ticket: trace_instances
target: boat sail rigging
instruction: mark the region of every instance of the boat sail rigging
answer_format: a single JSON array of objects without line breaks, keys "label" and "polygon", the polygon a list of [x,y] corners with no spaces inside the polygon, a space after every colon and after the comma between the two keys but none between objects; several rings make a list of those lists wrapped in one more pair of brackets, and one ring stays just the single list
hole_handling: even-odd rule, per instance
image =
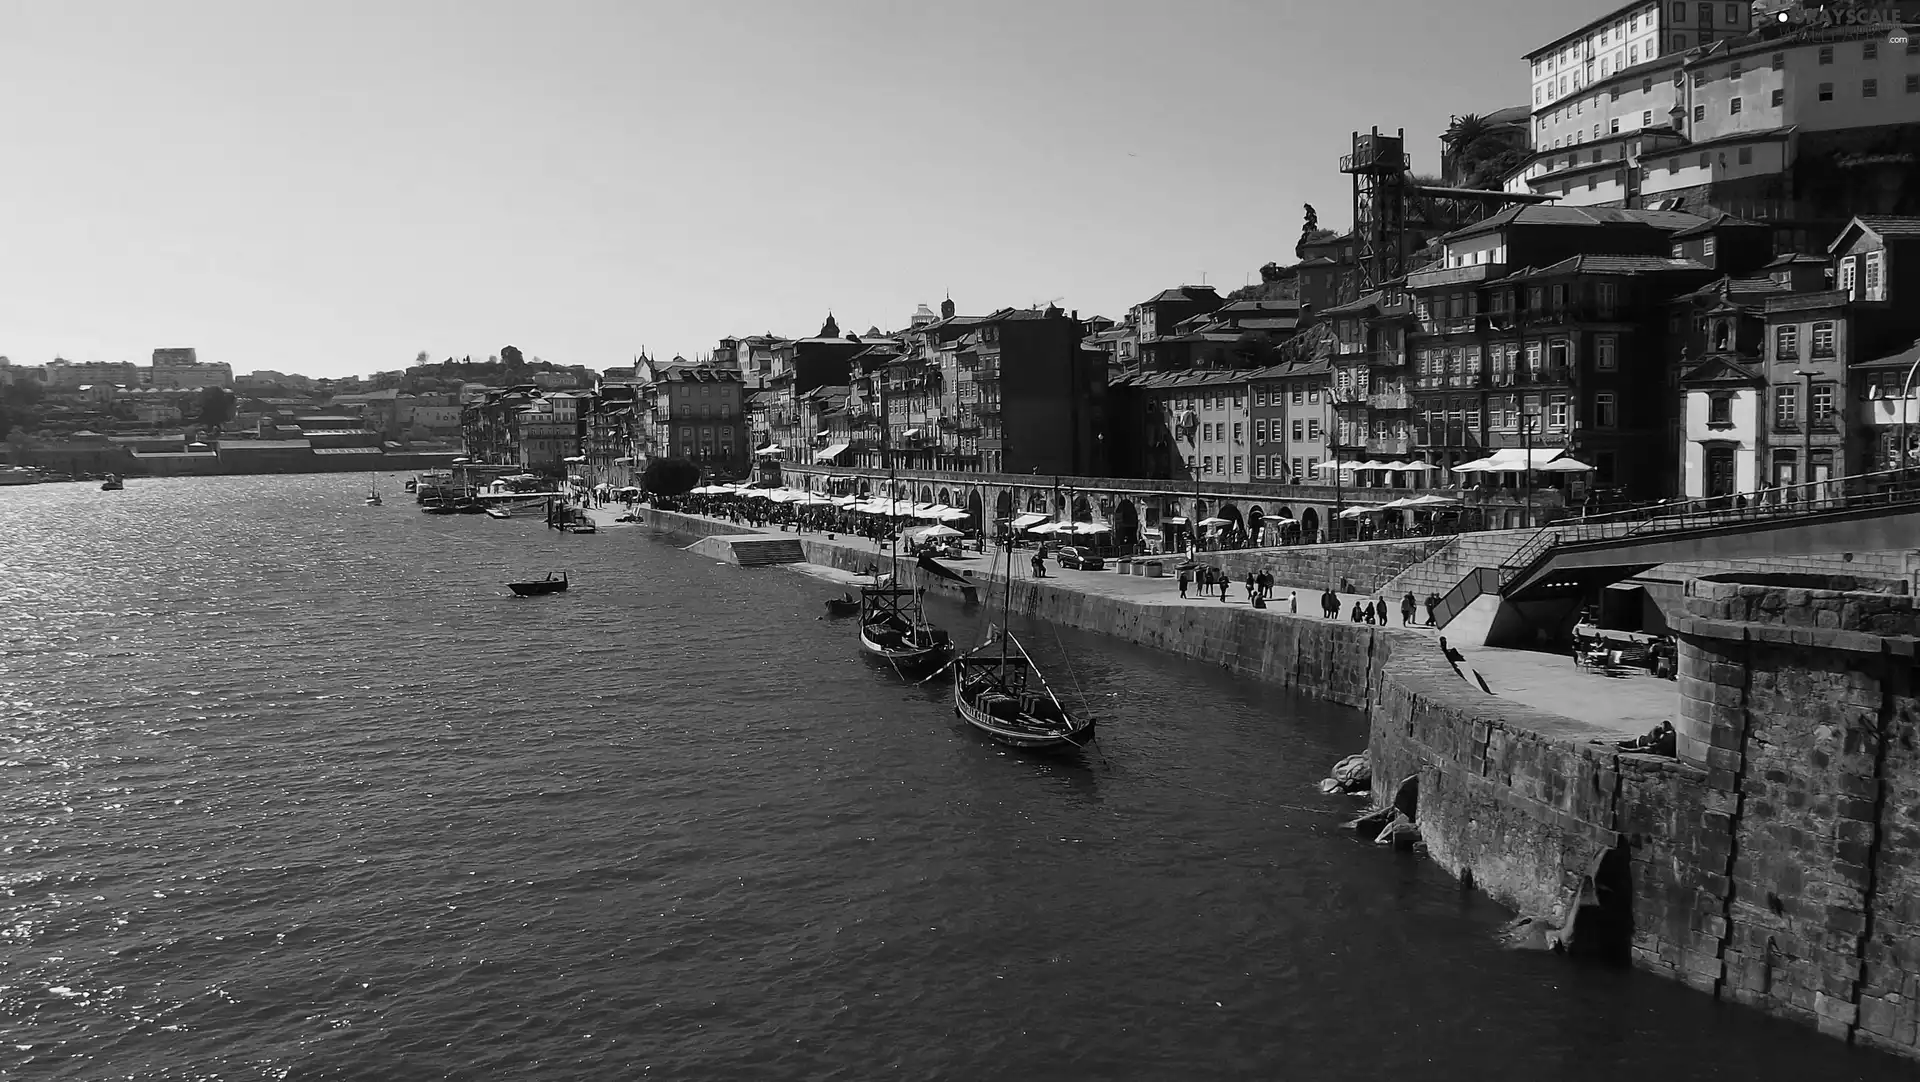
[{"label": "boat sail rigging", "polygon": [[[917,588],[900,586],[898,575],[898,533],[889,521],[889,573],[883,581],[876,564],[874,584],[861,587],[859,641],[865,655],[890,664],[898,675],[908,680],[923,681],[944,670],[955,653],[949,633],[926,622]],[[881,446],[889,467],[887,497],[890,511],[896,507],[894,462],[883,426]]]},{"label": "boat sail rigging", "polygon": [[[1096,721],[1089,716],[1076,716],[1061,703],[1036,662],[1005,624],[1010,621],[1013,574],[1012,550],[1008,547],[1001,626],[990,625],[987,640],[954,660],[954,710],[964,721],[998,743],[1025,748],[1084,747],[1095,735]],[[997,655],[988,651],[998,645]]]}]

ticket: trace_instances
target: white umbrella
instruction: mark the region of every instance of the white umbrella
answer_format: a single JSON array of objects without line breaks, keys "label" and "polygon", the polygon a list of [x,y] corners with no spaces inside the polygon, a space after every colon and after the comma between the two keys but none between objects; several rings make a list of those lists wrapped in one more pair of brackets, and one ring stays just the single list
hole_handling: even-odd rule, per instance
[{"label": "white umbrella", "polygon": [[1406,500],[1406,506],[1430,506],[1454,504],[1459,502],[1456,498],[1431,494],[1424,494]]},{"label": "white umbrella", "polygon": [[1076,522],[1069,527],[1072,533],[1083,535],[1088,535],[1111,532],[1111,527],[1103,524],[1088,522]]},{"label": "white umbrella", "polygon": [[1403,472],[1429,472],[1441,469],[1437,465],[1427,462],[1410,462],[1412,463],[1397,464],[1394,468]]},{"label": "white umbrella", "polygon": [[942,525],[935,525],[918,532],[917,536],[922,539],[939,539],[963,536],[961,532],[950,527]]},{"label": "white umbrella", "polygon": [[1534,468],[1541,472],[1588,472],[1596,468],[1569,458],[1554,460]]},{"label": "white umbrella", "polygon": [[1212,517],[1201,520],[1197,525],[1204,527],[1215,527],[1227,525],[1231,521],[1218,517]]},{"label": "white umbrella", "polygon": [[1027,528],[1027,532],[1037,534],[1049,534],[1056,533],[1068,528],[1065,524],[1057,522],[1043,522]]},{"label": "white umbrella", "polygon": [[1382,506],[1357,506],[1347,508],[1339,513],[1339,517],[1346,519],[1358,518],[1364,515],[1383,510]]},{"label": "white umbrella", "polygon": [[1382,509],[1398,509],[1416,506],[1416,500],[1413,498],[1399,498],[1382,505]]},{"label": "white umbrella", "polygon": [[1470,462],[1452,468],[1452,472],[1459,473],[1472,473],[1487,472],[1499,469],[1493,462],[1491,458],[1483,458],[1483,459]]},{"label": "white umbrella", "polygon": [[942,511],[939,515],[940,522],[954,522],[964,520],[972,517],[969,512],[955,508]]}]

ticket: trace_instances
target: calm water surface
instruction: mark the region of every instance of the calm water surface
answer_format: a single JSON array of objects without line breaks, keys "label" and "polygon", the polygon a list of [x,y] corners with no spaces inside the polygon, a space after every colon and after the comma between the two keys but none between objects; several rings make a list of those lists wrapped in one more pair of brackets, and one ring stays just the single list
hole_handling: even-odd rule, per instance
[{"label": "calm water surface", "polygon": [[[1333,760],[1365,746],[1361,716],[1087,634],[1028,629],[1103,715],[1099,752],[1073,761],[1026,757],[985,744],[957,723],[939,688],[907,688],[857,658],[850,628],[816,619],[831,587],[788,570],[720,566],[630,529],[566,537],[529,520],[423,516],[388,477],[386,507],[363,507],[364,477],[135,480],[120,494],[76,484],[0,490],[0,1075],[13,1078],[1346,1079],[1387,1071],[1422,1079],[1674,1077],[1777,1080],[1911,1077],[1911,1069],[1646,977],[1497,948],[1493,933],[1509,915],[1417,859],[1380,852],[1337,829],[1352,807],[1313,791]],[[516,600],[502,581],[565,567],[578,585],[567,596]],[[947,609],[939,616],[970,641],[978,618]]]}]

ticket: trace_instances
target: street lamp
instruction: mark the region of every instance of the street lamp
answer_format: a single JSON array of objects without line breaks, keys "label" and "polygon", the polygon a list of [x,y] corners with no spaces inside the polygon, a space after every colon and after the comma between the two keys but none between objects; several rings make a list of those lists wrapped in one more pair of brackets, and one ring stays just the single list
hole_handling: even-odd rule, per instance
[{"label": "street lamp", "polygon": [[1531,454],[1531,435],[1539,419],[1539,413],[1529,409],[1523,404],[1520,418],[1523,441],[1523,486],[1526,523],[1530,529],[1534,523],[1533,504],[1534,482]]}]

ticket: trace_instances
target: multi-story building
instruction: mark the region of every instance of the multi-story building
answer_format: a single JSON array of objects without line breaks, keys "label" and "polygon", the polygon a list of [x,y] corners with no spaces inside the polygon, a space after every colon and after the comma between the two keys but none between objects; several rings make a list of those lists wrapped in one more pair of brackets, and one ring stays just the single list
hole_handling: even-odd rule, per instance
[{"label": "multi-story building", "polygon": [[[1905,386],[1883,385],[1875,363],[1906,348],[1920,333],[1920,218],[1860,217],[1850,223],[1828,249],[1834,267],[1833,288],[1768,297],[1766,304],[1766,367],[1769,398],[1767,447],[1769,478],[1776,486],[1820,481],[1842,474],[1861,472],[1898,459],[1899,426],[1894,422],[1912,408]],[[1892,399],[1892,408],[1846,409],[1848,402]],[[1918,437],[1909,425],[1909,447]]]},{"label": "multi-story building", "polygon": [[1854,212],[1912,213],[1920,209],[1916,168],[1899,150],[1920,123],[1920,37],[1892,43],[1886,27],[1804,28],[1767,19],[1757,28],[1601,76],[1574,95],[1535,108],[1535,158],[1507,179],[1508,190],[1550,195],[1568,205],[1641,206],[1702,212],[1715,209],[1779,223],[1781,247],[1823,245]]},{"label": "multi-story building", "polygon": [[583,404],[582,429],[582,451],[590,478],[618,488],[641,483],[640,438],[643,420],[640,414],[640,385],[630,376],[603,379]]},{"label": "multi-story building", "polygon": [[520,462],[520,411],[539,396],[539,389],[529,384],[510,388],[485,390],[467,397],[462,406],[461,429],[467,457],[476,464],[512,464]]},{"label": "multi-story building", "polygon": [[[1406,361],[1406,340],[1413,313],[1403,282],[1396,282],[1346,305],[1337,306],[1323,313],[1334,334],[1334,352],[1327,360],[1332,373],[1328,392],[1333,418],[1327,446],[1328,457],[1342,464],[1342,484],[1415,484],[1429,479],[1408,457],[1416,450],[1412,420],[1413,401]],[[1407,468],[1348,468],[1364,463],[1383,463]]]},{"label": "multi-story building", "polygon": [[1185,285],[1163,291],[1131,308],[1127,322],[1133,329],[1132,339],[1138,349],[1141,365],[1149,370],[1162,371],[1180,367],[1186,351],[1179,341],[1182,337],[1177,325],[1191,317],[1215,311],[1225,303],[1213,287]]},{"label": "multi-story building", "polygon": [[[1648,388],[1671,387],[1662,349],[1667,300],[1715,278],[1715,266],[1673,255],[1675,243],[1727,253],[1727,265],[1743,253],[1746,266],[1721,266],[1722,273],[1751,273],[1766,261],[1764,231],[1747,223],[1722,219],[1692,242],[1674,236],[1710,223],[1696,216],[1670,212],[1529,206],[1511,209],[1444,237],[1441,263],[1407,277],[1417,327],[1407,342],[1414,378],[1414,436],[1427,461],[1446,469],[1491,456],[1496,462],[1542,462],[1564,451],[1595,469],[1587,480],[1601,488],[1621,486],[1642,497],[1671,494],[1680,402],[1669,393],[1645,393]],[[1521,470],[1504,470],[1494,476],[1516,484]]]},{"label": "multi-story building", "polygon": [[143,373],[145,384],[155,387],[191,388],[216,386],[231,387],[234,381],[231,366],[224,362],[199,362],[194,348],[162,348],[153,350],[151,368]]},{"label": "multi-story building", "polygon": [[813,463],[832,461],[833,455],[822,455],[832,447],[832,432],[827,419],[834,411],[844,411],[849,392],[849,386],[823,386],[814,388],[802,397],[799,408],[800,440],[790,457],[792,461]]},{"label": "multi-story building", "polygon": [[1672,457],[1678,472],[1676,492],[1689,499],[1752,494],[1766,479],[1762,458],[1765,433],[1765,378],[1762,373],[1766,298],[1788,288],[1770,276],[1747,278],[1722,277],[1700,289],[1682,294],[1669,301],[1664,363],[1682,398],[1680,442]]},{"label": "multi-story building", "polygon": [[47,390],[58,391],[74,390],[82,386],[102,384],[133,387],[147,384],[139,367],[131,362],[75,362],[57,358],[43,366]]},{"label": "multi-story building", "polygon": [[1637,0],[1525,55],[1531,70],[1536,149],[1577,144],[1576,135],[1586,126],[1582,118],[1594,88],[1640,74],[1662,58],[1749,33],[1753,25],[1749,0],[1728,0],[1716,3]]},{"label": "multi-story building", "polygon": [[1052,473],[1072,475],[1098,475],[1106,470],[1103,445],[1092,402],[1105,394],[1106,374],[1098,353],[1079,348],[1085,330],[1077,317],[1052,305],[1044,309],[1002,309],[982,318],[968,336],[977,335],[973,381],[978,387],[979,461],[975,469],[991,473]]},{"label": "multi-story building", "polygon": [[646,457],[671,457],[688,459],[700,466],[708,480],[746,477],[749,467],[747,419],[744,415],[744,385],[739,371],[692,364],[676,357],[673,363],[656,367],[652,381],[642,392],[650,404],[644,450]]}]

